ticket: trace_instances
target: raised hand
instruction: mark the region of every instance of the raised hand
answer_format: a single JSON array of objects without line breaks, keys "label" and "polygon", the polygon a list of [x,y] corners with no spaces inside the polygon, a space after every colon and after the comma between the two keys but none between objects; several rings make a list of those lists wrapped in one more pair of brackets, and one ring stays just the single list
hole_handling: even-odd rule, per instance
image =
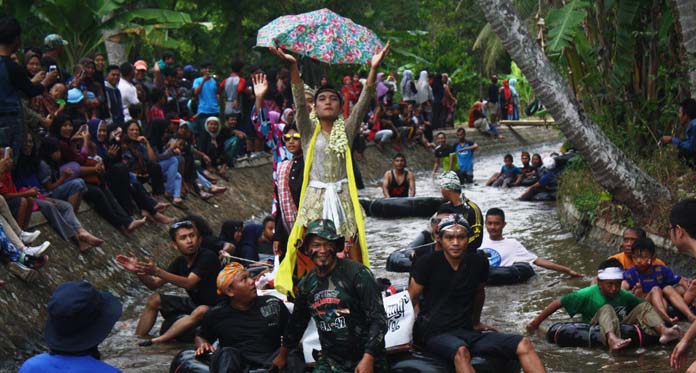
[{"label": "raised hand", "polygon": [[274,47],[269,47],[269,50],[280,59],[287,64],[297,64],[297,62],[296,58],[292,55],[288,53],[283,52],[280,48]]},{"label": "raised hand", "polygon": [[390,48],[390,41],[388,41],[384,47],[384,48],[380,50],[379,47],[377,49],[371,60],[371,68],[375,69],[379,66],[385,57],[389,52]]},{"label": "raised hand", "polygon": [[266,75],[262,73],[252,75],[252,79],[254,94],[258,97],[263,97],[268,89],[268,83]]},{"label": "raised hand", "polygon": [[131,272],[136,273],[138,272],[137,263],[138,265],[138,259],[131,253],[129,254],[132,256],[128,256],[120,254],[116,256],[116,259],[117,263],[125,269]]}]

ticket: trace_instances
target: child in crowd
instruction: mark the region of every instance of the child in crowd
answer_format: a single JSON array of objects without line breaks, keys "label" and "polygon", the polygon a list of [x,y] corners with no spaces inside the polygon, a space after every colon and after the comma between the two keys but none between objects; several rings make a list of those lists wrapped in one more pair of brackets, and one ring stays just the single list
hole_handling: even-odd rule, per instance
[{"label": "child in crowd", "polygon": [[520,185],[523,178],[523,174],[521,169],[517,167],[513,164],[513,158],[511,154],[506,154],[504,157],[504,164],[501,168],[500,172],[493,175],[488,181],[486,185],[488,186],[503,187],[508,187]]},{"label": "child in crowd", "polygon": [[639,238],[632,245],[632,256],[635,266],[625,271],[622,287],[633,292],[650,303],[664,321],[673,323],[677,321],[677,317],[671,318],[667,313],[668,302],[691,322],[695,321],[696,317],[685,302],[683,296],[686,287],[681,283],[682,278],[665,265],[655,264],[655,246],[652,240],[648,238]]},{"label": "child in crowd", "polygon": [[[609,260],[613,258],[617,260],[621,263],[623,268],[627,270],[634,267],[632,247],[633,243],[637,240],[646,237],[646,232],[642,228],[636,227],[624,229],[622,237],[622,247],[621,252],[618,253],[609,257]],[[663,261],[658,258],[654,258],[652,262],[655,265],[666,265]]]},{"label": "child in crowd", "polygon": [[562,306],[571,317],[577,314],[582,315],[582,322],[600,326],[600,340],[612,351],[618,350],[629,345],[632,339],[621,339],[620,324],[630,324],[637,323],[646,334],[660,335],[660,344],[666,344],[679,338],[681,333],[679,326],[666,327],[661,318],[650,303],[644,301],[639,297],[621,288],[623,277],[623,269],[618,261],[610,259],[601,263],[598,269],[598,284],[587,287],[565,295],[553,301],[531,322],[527,326],[527,332],[535,331],[543,321]]}]

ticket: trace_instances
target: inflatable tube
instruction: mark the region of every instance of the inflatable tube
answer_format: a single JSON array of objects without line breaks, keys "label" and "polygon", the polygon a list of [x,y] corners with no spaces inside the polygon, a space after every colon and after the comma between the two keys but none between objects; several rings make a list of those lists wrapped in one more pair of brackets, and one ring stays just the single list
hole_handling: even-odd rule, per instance
[{"label": "inflatable tube", "polygon": [[391,253],[387,259],[386,266],[386,270],[390,272],[405,273],[409,273],[411,269],[412,263],[412,257],[413,249],[409,248],[398,250]]},{"label": "inflatable tube", "polygon": [[[525,282],[530,278],[534,276],[535,272],[532,266],[527,263],[519,262],[507,267],[489,267],[489,276],[487,284],[492,286],[517,284]],[[387,259],[386,266],[386,270],[390,272],[407,273],[411,272],[412,262],[412,256],[413,249],[409,247],[403,249],[397,250],[391,253]]]},{"label": "inflatable tube", "polygon": [[181,350],[173,359],[169,371],[171,373],[209,373],[209,357],[202,358],[201,360],[196,359],[195,354],[195,350],[189,350]]},{"label": "inflatable tube", "polygon": [[487,285],[503,285],[518,284],[526,281],[536,274],[533,268],[530,264],[522,262],[516,262],[512,266],[500,267],[489,267],[489,275]]},{"label": "inflatable tube", "polygon": [[[165,318],[162,323],[160,329],[160,335],[162,335],[178,320],[187,315],[178,315],[173,317]],[[195,333],[195,328],[191,328],[174,339],[177,341],[185,343],[190,343],[194,341]]]},{"label": "inflatable tube", "polygon": [[529,199],[529,201],[536,202],[556,201],[556,193],[554,192],[550,192],[546,191],[548,192],[540,192],[536,194]]},{"label": "inflatable tube", "polygon": [[380,198],[372,200],[366,199],[360,199],[360,203],[368,216],[384,218],[419,217],[431,217],[444,202],[443,198],[435,197],[405,197],[403,198]]},{"label": "inflatable tube", "polygon": [[[426,353],[414,351],[408,351],[395,354],[391,354],[387,356],[391,373],[410,373],[414,372],[429,373],[454,373],[454,371],[452,363]],[[209,373],[209,357],[200,358],[200,360],[195,357],[195,350],[183,350],[176,355],[172,361],[169,371],[171,373]],[[520,366],[518,360],[507,360],[495,357],[490,357],[474,356],[472,359],[472,365],[477,373],[496,373],[519,372]],[[266,370],[259,370],[265,373]]]},{"label": "inflatable tube", "polygon": [[[452,363],[430,354],[417,351],[410,351],[388,356],[391,373],[410,373],[414,372],[429,373],[454,373],[454,368]],[[491,356],[484,357],[475,355],[472,359],[472,365],[477,373],[496,373],[519,372],[521,368],[518,360],[507,360]]]},{"label": "inflatable tube", "polygon": [[[600,330],[599,325],[591,325],[586,323],[564,322],[559,322],[551,325],[546,334],[547,341],[558,345],[561,347],[605,347],[600,340]],[[659,343],[659,337],[646,334],[638,325],[631,325],[621,324],[621,337],[625,339],[630,337],[631,341],[629,347],[642,347],[654,345]]]}]

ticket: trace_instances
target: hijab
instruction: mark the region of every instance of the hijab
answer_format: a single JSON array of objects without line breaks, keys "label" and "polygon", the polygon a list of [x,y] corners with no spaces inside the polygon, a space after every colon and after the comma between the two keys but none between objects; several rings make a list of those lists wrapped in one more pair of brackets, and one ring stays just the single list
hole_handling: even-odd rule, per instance
[{"label": "hijab", "polygon": [[[220,121],[218,117],[212,116],[206,119],[204,126],[205,130],[211,137],[213,139],[217,138],[219,134],[221,129],[221,125]],[[211,132],[208,126],[209,123],[214,121],[218,123],[218,127],[216,132]]]},{"label": "hijab", "polygon": [[383,80],[384,74],[385,73],[381,72],[377,74],[377,86],[376,84],[377,97],[378,99],[382,97],[387,93],[389,89]]},{"label": "hijab", "polygon": [[482,108],[482,102],[480,101],[476,101],[471,108],[469,112],[468,123],[469,128],[473,128],[474,124],[474,112],[478,110],[480,111]]},{"label": "hijab", "polygon": [[403,76],[400,84],[400,88],[402,93],[404,92],[407,86],[413,79],[413,75],[412,71],[408,70],[404,70]]},{"label": "hijab", "polygon": [[88,126],[90,137],[91,142],[95,144],[96,150],[96,154],[103,159],[107,159],[108,155],[108,147],[106,143],[99,141],[98,136],[98,131],[100,126],[102,125],[106,127],[108,125],[103,120],[96,118],[98,119],[92,119],[88,122]]},{"label": "hijab", "polygon": [[288,123],[288,116],[294,111],[290,108],[286,108],[280,118],[280,121],[288,125],[290,125],[293,123]]},{"label": "hijab", "polygon": [[[155,118],[150,122],[150,126],[148,128],[149,132],[146,136],[151,145],[158,151],[162,150],[164,134],[169,126],[169,122],[163,118]],[[124,133],[125,133],[127,129],[124,129]]]},{"label": "hijab", "polygon": [[507,79],[503,81],[503,94],[506,101],[509,101],[512,95],[512,92],[509,85],[509,79],[508,81]]},{"label": "hijab", "polygon": [[424,70],[420,72],[418,80],[416,84],[417,93],[416,96],[416,102],[419,104],[423,103],[427,101],[430,95],[430,86],[428,80],[428,72]]},{"label": "hijab", "polygon": [[509,81],[509,87],[513,96],[517,96],[517,91],[515,85],[516,87],[517,79],[515,78],[511,78]]}]

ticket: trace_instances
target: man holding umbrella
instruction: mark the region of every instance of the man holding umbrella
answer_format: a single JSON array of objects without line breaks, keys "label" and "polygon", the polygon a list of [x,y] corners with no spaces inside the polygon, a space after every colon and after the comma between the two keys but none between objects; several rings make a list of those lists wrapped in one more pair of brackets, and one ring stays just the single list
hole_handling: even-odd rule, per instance
[{"label": "man holding umbrella", "polygon": [[[314,115],[310,115],[304,99],[304,87],[296,58],[276,47],[270,47],[271,52],[287,64],[290,71],[294,101],[297,106],[296,123],[303,141],[302,146],[305,159],[305,170],[297,218],[289,238],[286,258],[281,264],[275,283],[280,291],[290,293],[293,287],[292,276],[296,261],[296,246],[309,222],[318,219],[332,220],[338,233],[348,240],[345,251],[343,247],[336,248],[340,254],[369,266],[368,254],[363,219],[363,213],[358,200],[356,179],[353,171],[350,144],[360,127],[360,122],[367,112],[374,97],[377,70],[389,50],[389,42],[382,49],[378,43],[372,48],[371,69],[365,86],[349,117],[344,119],[341,114],[342,102],[341,92],[328,85],[320,87],[314,94]],[[367,50],[361,52],[357,46],[339,57],[340,48],[332,45],[315,45],[311,49],[325,49],[331,51],[323,54],[339,61],[335,63],[355,63],[366,60]],[[326,26],[325,31],[334,37],[315,40],[315,44],[337,42],[344,44],[355,37],[347,34],[337,34],[343,25],[349,24],[357,31],[360,26],[342,18],[335,21],[335,27]],[[298,52],[314,57],[305,49]],[[286,48],[285,43],[280,43],[281,47]],[[334,14],[327,17],[339,17]],[[261,38],[263,28],[259,33]]]}]

